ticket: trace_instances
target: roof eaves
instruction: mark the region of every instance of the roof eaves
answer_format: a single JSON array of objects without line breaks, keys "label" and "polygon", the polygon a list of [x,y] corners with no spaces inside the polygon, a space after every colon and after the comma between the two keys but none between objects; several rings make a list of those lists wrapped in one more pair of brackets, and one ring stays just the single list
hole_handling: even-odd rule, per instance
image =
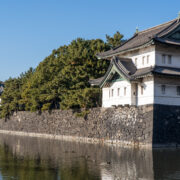
[{"label": "roof eaves", "polygon": [[152,45],[150,44],[154,42],[153,39],[155,38],[150,39],[147,43],[146,43],[139,46],[133,47],[134,48],[130,48],[123,50],[122,50],[118,52],[113,54],[113,53],[109,55],[105,56],[99,56],[96,58],[101,59],[108,58],[114,56],[118,55],[118,54],[131,51],[136,50],[140,48],[147,47],[145,46]]},{"label": "roof eaves", "polygon": [[[113,48],[114,49],[108,50],[110,51],[115,50],[116,50],[121,47],[125,45],[127,43],[138,35],[138,33],[135,34],[129,39],[122,44],[118,46]],[[110,57],[114,54],[112,52],[112,55],[108,56],[104,55],[106,56],[101,55],[103,56],[100,55],[101,53],[98,55],[97,53],[96,57],[99,59],[102,59],[104,57]],[[108,51],[107,51],[107,52],[108,52]]]}]

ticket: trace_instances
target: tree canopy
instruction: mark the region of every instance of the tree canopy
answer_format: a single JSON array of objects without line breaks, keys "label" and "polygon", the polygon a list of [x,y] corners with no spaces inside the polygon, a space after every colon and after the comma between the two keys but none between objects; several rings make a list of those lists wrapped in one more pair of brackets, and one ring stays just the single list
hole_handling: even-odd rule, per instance
[{"label": "tree canopy", "polygon": [[31,68],[26,72],[22,74],[17,78],[11,78],[6,81],[4,91],[1,97],[2,99],[1,116],[5,117],[10,116],[13,112],[22,110],[33,111],[41,111],[55,109],[85,108],[86,109],[100,105],[100,89],[96,87],[90,87],[89,80],[103,76],[105,73],[110,62],[106,60],[97,59],[96,55],[97,53],[109,50],[112,46],[121,44],[123,36],[118,31],[113,37],[107,36],[107,42],[102,41],[104,40],[98,39],[87,40],[80,38],[75,39],[68,45],[61,46],[57,49],[53,50],[52,53],[41,62],[35,70]]},{"label": "tree canopy", "polygon": [[121,34],[120,33],[118,30],[112,37],[108,35],[106,35],[107,44],[112,48],[116,47],[121,45],[125,40],[123,40],[123,37],[125,37]]}]

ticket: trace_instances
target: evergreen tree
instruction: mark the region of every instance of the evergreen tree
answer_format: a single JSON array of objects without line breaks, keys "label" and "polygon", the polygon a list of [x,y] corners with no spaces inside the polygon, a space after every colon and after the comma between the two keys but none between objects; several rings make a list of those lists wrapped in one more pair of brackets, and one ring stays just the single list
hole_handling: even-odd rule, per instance
[{"label": "evergreen tree", "polygon": [[90,84],[87,82],[91,79],[98,78],[104,75],[109,65],[109,61],[105,60],[97,59],[96,55],[97,53],[109,50],[111,46],[120,45],[123,37],[118,31],[113,37],[107,36],[107,43],[100,39],[87,40],[80,38],[75,39],[68,45],[62,46],[57,49],[52,51],[52,53],[41,62],[35,70],[31,68],[26,72],[22,74],[17,78],[11,78],[5,82],[5,88],[2,97],[1,115],[4,117],[10,116],[13,112],[22,110],[33,111],[41,111],[62,108],[60,109],[81,108],[87,109],[89,108],[99,106],[101,97],[100,90],[99,88],[90,87]]},{"label": "evergreen tree", "polygon": [[106,35],[106,40],[108,45],[112,48],[119,46],[124,42],[123,37],[125,37],[121,34],[120,33],[118,30],[113,36],[114,37],[112,37],[108,35]]}]

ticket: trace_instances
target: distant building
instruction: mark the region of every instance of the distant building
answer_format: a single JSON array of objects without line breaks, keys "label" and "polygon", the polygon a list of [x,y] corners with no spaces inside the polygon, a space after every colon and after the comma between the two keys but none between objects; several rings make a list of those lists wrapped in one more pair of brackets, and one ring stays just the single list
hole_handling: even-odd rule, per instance
[{"label": "distant building", "polygon": [[133,37],[120,46],[108,51],[98,54],[97,57],[101,59],[107,59],[111,61],[110,65],[105,75],[98,79],[90,80],[91,85],[101,86],[102,90],[102,107],[110,107],[114,105],[124,105],[126,104],[139,106],[140,105],[152,104],[173,105],[180,105],[180,18],[168,22],[140,32],[137,31]]},{"label": "distant building", "polygon": [[0,82],[0,105],[1,103],[1,95],[4,89],[4,83],[2,82]]},{"label": "distant building", "polygon": [[0,95],[1,95],[4,89],[4,83],[2,82],[0,82]]}]

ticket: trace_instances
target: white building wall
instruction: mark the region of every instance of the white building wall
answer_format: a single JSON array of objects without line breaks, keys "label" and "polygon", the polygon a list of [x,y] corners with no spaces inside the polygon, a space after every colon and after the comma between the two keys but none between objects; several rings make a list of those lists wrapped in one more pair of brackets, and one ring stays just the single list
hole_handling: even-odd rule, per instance
[{"label": "white building wall", "polygon": [[[114,105],[120,105],[131,104],[131,85],[128,81],[124,80],[125,81],[114,82],[112,86],[107,88],[103,88],[102,91],[102,106],[105,107],[110,107]],[[119,95],[118,92],[118,88],[119,90]],[[113,90],[113,95],[112,93]],[[124,92],[126,91],[126,93]],[[126,87],[126,90],[125,89]]]},{"label": "white building wall", "polygon": [[[139,106],[140,105],[153,104],[154,102],[154,79],[151,78],[153,77],[148,77],[150,78],[145,78],[143,83],[138,84],[138,101],[137,105]],[[141,87],[143,87],[143,94],[142,94],[141,90],[142,91]]]},{"label": "white building wall", "polygon": [[[142,83],[138,83],[137,104],[138,106],[142,105],[151,104],[177,105],[180,105],[180,97],[177,93],[177,86],[180,82],[179,83],[172,78],[171,83],[167,83],[161,82],[161,80],[157,82],[152,79],[145,78]],[[145,50],[137,51],[128,54],[124,54],[123,56],[129,58],[131,58],[135,65],[136,65],[137,69],[144,68],[157,65],[158,66],[164,66],[169,67],[180,68],[180,51],[177,49],[172,49],[174,48],[169,49],[161,47],[157,47],[159,48],[150,48]],[[111,87],[107,88],[103,88],[103,94],[102,103],[103,107],[110,107],[113,105],[119,105],[132,104],[132,91],[131,93],[132,88],[131,84],[127,81],[118,81],[120,82],[115,82]],[[166,86],[166,90],[165,94],[162,94],[161,85],[165,85]],[[168,58],[169,54],[171,57],[171,62],[169,65]],[[143,94],[141,94],[141,86],[145,87],[144,88]],[[165,63],[163,63],[162,56],[163,55],[165,55]],[[124,94],[124,87],[126,87],[126,97]],[[118,97],[118,88],[120,88],[120,94]],[[112,89],[114,89],[113,96],[112,95]]]},{"label": "white building wall", "polygon": [[[177,85],[168,84],[162,83],[164,84],[159,83],[155,83],[155,104],[173,105],[180,105],[180,95],[177,94]],[[162,92],[162,85],[165,85],[165,93]]]},{"label": "white building wall", "polygon": [[143,53],[141,54],[131,56],[128,58],[131,58],[135,65],[136,65],[137,69],[144,68],[151,66],[154,66],[155,64],[155,50],[151,50],[153,51]]},{"label": "white building wall", "polygon": [[[180,52],[175,52],[171,51],[173,50],[169,51],[166,49],[167,50],[162,51],[164,50],[158,51],[157,49],[156,54],[156,65],[159,66],[164,66],[171,67],[180,68]],[[171,57],[171,64],[168,63],[168,58],[169,54]],[[162,55],[165,55],[165,64],[162,59]]]},{"label": "white building wall", "polygon": [[[132,105],[132,91],[131,93],[132,88],[131,84],[127,81],[118,81],[120,82],[115,82],[111,87],[105,88],[102,89],[102,106],[105,107],[110,107],[114,105],[125,105],[127,104]],[[144,82],[138,84],[137,102],[136,106],[137,105],[154,104],[154,82],[151,76],[150,78],[149,78],[145,78]],[[141,85],[143,88],[143,94],[142,94],[141,90],[142,92]],[[125,89],[123,88],[126,88],[126,94],[124,93]],[[119,88],[119,92],[118,94],[118,90]],[[112,93],[113,90],[113,95]]]}]

